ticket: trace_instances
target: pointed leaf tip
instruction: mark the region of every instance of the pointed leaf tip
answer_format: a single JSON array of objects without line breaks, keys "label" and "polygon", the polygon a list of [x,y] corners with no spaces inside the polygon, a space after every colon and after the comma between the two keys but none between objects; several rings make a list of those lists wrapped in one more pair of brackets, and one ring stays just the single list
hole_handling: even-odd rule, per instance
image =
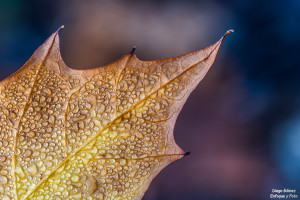
[{"label": "pointed leaf tip", "polygon": [[191,151],[188,151],[184,153],[184,156],[187,156],[191,154]]},{"label": "pointed leaf tip", "polygon": [[231,29],[226,32],[227,36],[229,33],[233,33],[235,31],[232,29]]},{"label": "pointed leaf tip", "polygon": [[131,53],[134,53],[136,49],[136,45],[134,45],[131,51]]},{"label": "pointed leaf tip", "polygon": [[231,29],[227,31],[226,32],[223,36],[224,37],[220,37],[222,38],[218,41],[222,43],[223,41],[227,36],[228,35],[231,33],[235,32],[233,31],[235,30]]},{"label": "pointed leaf tip", "polygon": [[60,26],[56,32],[58,32],[65,27],[64,26],[63,24],[61,27]]},{"label": "pointed leaf tip", "polygon": [[235,32],[233,31],[235,30],[231,29],[227,31],[226,32],[223,37],[224,38],[229,34]]}]

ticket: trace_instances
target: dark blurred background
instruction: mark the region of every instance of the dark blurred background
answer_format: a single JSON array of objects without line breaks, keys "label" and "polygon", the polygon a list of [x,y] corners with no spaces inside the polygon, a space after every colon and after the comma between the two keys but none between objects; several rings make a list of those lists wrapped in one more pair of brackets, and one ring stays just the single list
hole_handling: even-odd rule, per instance
[{"label": "dark blurred background", "polygon": [[113,1],[95,0],[59,0],[0,0],[0,80],[4,79],[22,66],[39,46],[59,27],[64,23],[65,29],[60,32],[62,55],[68,66],[78,69],[91,68],[108,64],[114,61],[130,51],[133,45],[137,46],[136,55],[143,60],[150,60],[176,56],[203,48],[215,42],[229,29],[236,30],[224,42],[214,65],[203,81],[191,95],[177,121],[175,132],[176,142],[185,150],[191,150],[191,155],[170,165],[157,176],[146,193],[144,200],[196,200],[268,200],[273,189],[295,189],[300,196],[300,47],[300,0],[250,0],[246,1],[230,0],[187,0],[183,1],[159,0],[150,1],[117,0]]}]

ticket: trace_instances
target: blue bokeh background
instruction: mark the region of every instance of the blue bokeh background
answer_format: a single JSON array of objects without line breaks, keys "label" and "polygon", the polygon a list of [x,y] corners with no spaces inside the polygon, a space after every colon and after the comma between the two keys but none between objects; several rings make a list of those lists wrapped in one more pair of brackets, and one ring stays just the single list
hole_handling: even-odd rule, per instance
[{"label": "blue bokeh background", "polygon": [[62,54],[65,61],[72,68],[83,69],[109,64],[131,50],[133,45],[137,46],[136,54],[140,59],[150,60],[176,56],[203,48],[215,42],[229,29],[236,30],[224,42],[214,65],[203,81],[191,95],[177,121],[175,132],[176,141],[184,150],[191,150],[191,155],[171,165],[161,172],[151,185],[144,198],[161,200],[165,199],[180,200],[202,199],[207,200],[262,200],[269,199],[272,189],[294,188],[300,196],[300,57],[300,0],[247,0],[243,1],[233,0],[192,0],[180,1],[162,0],[146,1],[120,0],[110,1],[98,0],[74,1],[62,0],[0,0],[0,81],[20,68],[38,47],[59,27],[64,24],[66,28],[60,32]]}]

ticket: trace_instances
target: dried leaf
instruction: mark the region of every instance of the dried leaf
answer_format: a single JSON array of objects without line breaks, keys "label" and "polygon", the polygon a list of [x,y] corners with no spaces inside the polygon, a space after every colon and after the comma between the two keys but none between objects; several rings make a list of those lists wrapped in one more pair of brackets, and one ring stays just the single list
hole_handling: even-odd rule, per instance
[{"label": "dried leaf", "polygon": [[173,135],[173,130],[176,119],[183,105],[191,92],[205,75],[215,59],[218,50],[224,38],[229,32],[216,43],[206,49],[174,58],[151,61],[140,61],[133,52],[126,55],[119,60],[107,66],[89,70],[74,70],[67,67],[60,56],[58,30],[41,46],[21,69],[5,80],[0,83],[0,132],[1,136],[0,147],[0,198],[5,200],[16,199],[141,199],[153,178],[168,164],[182,157],[185,153],[176,145]]}]

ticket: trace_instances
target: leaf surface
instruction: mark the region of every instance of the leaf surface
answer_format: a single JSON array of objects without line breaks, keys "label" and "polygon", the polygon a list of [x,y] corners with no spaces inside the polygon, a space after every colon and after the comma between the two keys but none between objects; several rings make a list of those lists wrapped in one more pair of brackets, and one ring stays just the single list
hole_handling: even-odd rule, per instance
[{"label": "leaf surface", "polygon": [[229,32],[213,45],[203,50],[173,58],[151,61],[141,61],[131,52],[112,64],[94,69],[86,70],[75,70],[66,66],[60,55],[58,30],[39,48],[21,69],[0,83],[0,198],[5,200],[14,199],[18,200],[31,199],[141,199],[153,178],[165,167],[172,162],[184,156],[184,151],[174,142],[173,131],[176,119],[183,105],[191,92],[203,78],[214,61],[219,48],[224,38]]}]

